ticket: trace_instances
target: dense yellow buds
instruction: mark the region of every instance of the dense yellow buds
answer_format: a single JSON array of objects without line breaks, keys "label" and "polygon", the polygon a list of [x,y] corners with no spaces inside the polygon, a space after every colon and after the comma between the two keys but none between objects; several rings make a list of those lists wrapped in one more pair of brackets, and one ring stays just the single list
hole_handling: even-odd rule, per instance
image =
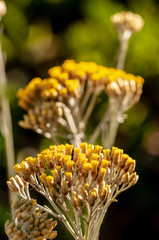
[{"label": "dense yellow buds", "polygon": [[39,101],[39,96],[42,101],[55,101],[59,100],[66,101],[64,98],[68,97],[69,95],[74,97],[79,98],[82,93],[81,89],[83,85],[83,81],[90,81],[91,85],[99,85],[105,87],[108,94],[121,94],[127,91],[141,91],[144,80],[141,77],[128,74],[124,71],[117,69],[104,67],[92,62],[81,62],[77,63],[73,60],[66,60],[61,67],[53,67],[48,71],[50,76],[49,78],[43,80],[39,78],[34,78],[24,89],[20,89],[17,93],[17,97],[19,98],[19,105],[27,111],[34,106],[36,101]]},{"label": "dense yellow buds", "polygon": [[[93,62],[76,62],[73,60],[66,60],[62,65],[53,67],[48,71],[49,77],[44,79],[39,78],[35,78],[23,89],[19,89],[17,96],[19,100],[19,105],[28,113],[23,116],[23,120],[19,122],[21,127],[31,129],[41,134],[58,142],[57,137],[58,135],[71,140],[74,144],[73,138],[78,134],[80,137],[76,138],[76,142],[79,141],[77,145],[84,140],[84,129],[93,110],[96,101],[96,97],[103,91],[109,96],[109,102],[123,113],[139,100],[142,92],[142,88],[144,81],[142,77],[127,73],[121,69],[111,68],[99,65]],[[85,143],[81,144],[82,153],[85,153]],[[100,147],[96,146],[96,151],[98,154],[101,150]],[[87,154],[91,154],[92,151],[91,144]]]},{"label": "dense yellow buds", "polygon": [[[122,149],[114,147],[111,149],[103,149],[103,146],[88,144],[84,141],[78,148],[70,144],[52,145],[48,148],[44,150],[35,157],[28,157],[21,163],[15,165],[14,168],[18,175],[9,179],[7,182],[8,186],[12,192],[17,192],[22,198],[27,199],[19,203],[15,203],[12,208],[14,217],[11,222],[7,221],[5,226],[5,230],[8,236],[12,239],[18,240],[17,236],[22,237],[19,239],[25,239],[26,236],[22,226],[27,223],[27,231],[32,240],[52,239],[57,235],[56,231],[52,231],[57,222],[47,218],[48,213],[63,221],[64,224],[67,224],[66,215],[76,230],[77,226],[70,213],[70,206],[72,212],[76,214],[76,218],[79,217],[83,219],[87,223],[92,216],[95,219],[99,212],[104,211],[111,202],[116,201],[116,196],[120,193],[134,185],[138,180],[138,176],[135,171],[134,173],[136,162],[126,154],[124,154]],[[54,213],[52,210],[45,206],[41,209],[36,203],[36,201],[30,200],[29,185],[40,193],[47,198],[57,213]],[[47,213],[46,214],[42,213],[44,209]],[[84,210],[87,214],[83,214]]]},{"label": "dense yellow buds", "polygon": [[47,149],[43,150],[36,158],[31,157],[27,158],[21,163],[14,166],[14,170],[20,175],[12,178],[7,182],[10,190],[18,192],[23,184],[23,182],[19,180],[22,176],[24,180],[29,182],[33,186],[38,183],[33,181],[36,175],[39,182],[45,186],[53,201],[61,201],[61,196],[67,196],[68,194],[74,207],[79,208],[87,201],[92,208],[97,200],[104,202],[108,199],[112,189],[115,184],[127,184],[131,185],[135,184],[139,177],[134,173],[135,165],[135,160],[131,159],[127,154],[123,154],[123,150],[113,147],[112,150],[106,149],[102,149],[102,146],[96,145],[90,145],[86,143],[81,143],[79,148],[74,148],[74,146],[69,144],[63,145],[52,145]]}]

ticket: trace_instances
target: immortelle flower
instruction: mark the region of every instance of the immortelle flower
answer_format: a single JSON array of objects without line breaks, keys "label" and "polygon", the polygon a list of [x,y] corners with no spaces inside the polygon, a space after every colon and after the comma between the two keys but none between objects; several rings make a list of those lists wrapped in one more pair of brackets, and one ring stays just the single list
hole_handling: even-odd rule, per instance
[{"label": "immortelle flower", "polygon": [[131,33],[132,34],[141,30],[144,24],[144,20],[143,19],[140,15],[136,14],[135,14],[130,11],[124,12],[120,12],[113,15],[111,17],[112,24],[113,24],[116,30],[119,34],[122,34],[126,29],[130,31]]},{"label": "immortelle flower", "polygon": [[129,12],[120,12],[115,14],[111,16],[111,21],[114,27],[117,32],[120,43],[119,51],[118,55],[117,64],[117,68],[123,69],[124,67],[125,59],[128,46],[128,42],[132,34],[141,30],[144,24],[144,20],[143,19],[140,15],[132,13],[133,12],[127,11]]},{"label": "immortelle flower", "polygon": [[35,199],[26,199],[22,198],[22,199],[14,201],[12,204],[12,217],[11,221],[7,220],[5,224],[5,231],[10,240],[40,240],[53,239],[57,236],[57,232],[52,230],[57,225],[57,221],[53,221],[52,217],[48,219],[48,213],[43,212],[43,211],[37,204]]},{"label": "immortelle flower", "polygon": [[139,76],[135,76],[131,74],[127,74],[123,71],[119,70],[115,72],[117,73],[113,75],[109,78],[109,82],[106,87],[106,91],[110,99],[108,99],[114,103],[116,103],[122,112],[124,112],[130,108],[133,105],[139,101],[142,91],[143,84],[144,82],[143,78]]},{"label": "immortelle flower", "polygon": [[[20,89],[17,94],[19,101],[19,105],[28,112],[24,116],[24,120],[19,122],[20,126],[32,129],[44,135],[49,138],[52,138],[57,145],[58,143],[57,136],[63,137],[69,139],[74,145],[78,146],[85,138],[85,128],[96,103],[97,96],[104,90],[110,99],[116,101],[112,103],[120,108],[120,113],[125,111],[138,101],[142,92],[143,79],[140,77],[132,75],[118,69],[105,67],[92,62],[81,62],[77,63],[73,60],[66,60],[62,65],[51,68],[48,72],[50,76],[46,79],[34,78],[24,89]],[[111,115],[106,119],[111,118]],[[89,141],[92,143],[95,141]]]},{"label": "immortelle flower", "polygon": [[63,222],[75,239],[95,239],[99,232],[100,227],[106,212],[110,204],[115,201],[118,194],[126,190],[135,184],[138,179],[138,175],[134,172],[136,162],[126,154],[124,154],[122,149],[114,147],[111,150],[102,148],[102,146],[89,144],[85,143],[81,143],[79,149],[70,144],[62,145],[53,145],[43,151],[35,157],[27,157],[22,163],[14,165],[14,169],[18,175],[8,181],[8,185],[11,191],[18,192],[21,197],[25,198],[26,192],[29,196],[28,190],[29,192],[28,184],[46,198],[53,207],[53,211],[46,206],[42,208]]},{"label": "immortelle flower", "polygon": [[125,117],[124,113],[135,104],[139,101],[142,91],[144,80],[142,77],[138,76],[134,76],[133,74],[129,74],[122,70],[118,69],[112,69],[111,75],[110,73],[108,77],[109,80],[107,85],[106,86],[105,90],[108,96],[108,107],[103,116],[103,117],[95,129],[91,136],[89,140],[89,143],[94,143],[97,138],[101,132],[102,129],[102,143],[104,147],[108,147],[109,148],[113,146],[117,132],[119,124],[123,122]]}]

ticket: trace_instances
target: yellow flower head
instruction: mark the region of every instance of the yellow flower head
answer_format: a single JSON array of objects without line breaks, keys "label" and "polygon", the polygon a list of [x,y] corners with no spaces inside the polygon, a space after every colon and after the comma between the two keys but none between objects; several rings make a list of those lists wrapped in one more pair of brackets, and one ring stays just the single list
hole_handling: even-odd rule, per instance
[{"label": "yellow flower head", "polygon": [[66,99],[71,96],[75,98],[80,98],[82,94],[83,86],[84,82],[89,82],[91,87],[97,87],[99,86],[105,88],[106,86],[106,92],[111,94],[111,90],[107,90],[113,87],[110,85],[119,85],[119,89],[116,88],[116,94],[123,94],[125,91],[125,87],[122,85],[126,84],[129,85],[129,91],[136,91],[133,89],[137,89],[138,94],[141,94],[141,89],[139,92],[138,88],[142,89],[143,82],[144,82],[143,78],[129,74],[124,71],[118,69],[112,68],[108,68],[97,64],[93,62],[81,62],[77,63],[73,60],[67,60],[60,66],[51,68],[48,72],[50,77],[46,79],[34,78],[24,89],[20,89],[17,93],[17,97],[19,98],[19,105],[27,111],[37,105],[37,102],[42,102],[59,101],[66,102]]},{"label": "yellow flower head", "polygon": [[[105,67],[92,62],[76,62],[73,60],[66,60],[62,65],[53,67],[48,71],[49,77],[45,79],[35,78],[23,89],[19,89],[17,96],[19,99],[19,105],[28,112],[19,123],[23,128],[29,128],[50,138],[54,135],[55,136],[59,131],[60,126],[69,129],[70,133],[78,131],[76,125],[81,124],[80,121],[87,122],[96,100],[96,98],[104,89],[109,98],[115,100],[115,105],[120,108],[123,112],[129,108],[139,100],[142,92],[142,88],[144,81],[142,77],[129,74],[124,71],[118,69]],[[71,117],[67,116],[69,112],[73,115],[73,120],[78,117],[79,123],[75,119],[75,124],[72,124]],[[87,111],[88,103],[93,106]]]},{"label": "yellow flower head", "polygon": [[[76,208],[80,207],[87,202],[92,208],[96,202],[104,203],[108,198],[110,193],[116,184],[117,186],[124,183],[124,184],[132,186],[137,182],[138,178],[135,172],[134,176],[135,160],[131,159],[127,154],[123,154],[123,150],[113,147],[112,150],[102,148],[102,146],[95,145],[89,145],[86,143],[81,143],[79,148],[74,148],[74,146],[69,144],[63,145],[51,145],[48,149],[44,150],[35,158],[30,157],[25,159],[23,162],[14,166],[14,170],[18,173],[18,175],[28,182],[33,186],[38,185],[34,181],[35,176],[37,176],[38,180],[43,184],[49,193],[53,201],[61,201],[62,197],[68,196],[71,201],[72,205]],[[19,191],[16,186],[16,179],[9,179],[8,185],[12,191]]]}]

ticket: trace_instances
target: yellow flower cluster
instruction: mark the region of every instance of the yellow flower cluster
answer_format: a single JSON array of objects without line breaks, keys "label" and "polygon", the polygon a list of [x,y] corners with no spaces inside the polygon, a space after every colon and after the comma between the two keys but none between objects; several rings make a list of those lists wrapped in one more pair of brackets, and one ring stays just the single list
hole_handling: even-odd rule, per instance
[{"label": "yellow flower cluster", "polygon": [[144,21],[140,15],[132,13],[133,12],[128,11],[126,12],[121,12],[114,14],[111,18],[111,20],[116,30],[119,31],[123,32],[124,30],[128,29],[133,33],[139,31],[140,31],[144,24]]},{"label": "yellow flower cluster", "polygon": [[19,105],[24,109],[27,111],[31,108],[36,105],[36,101],[48,101],[55,100],[53,101],[61,100],[69,95],[71,95],[75,97],[78,97],[79,93],[79,87],[80,89],[79,80],[77,79],[70,79],[66,78],[64,82],[63,80],[61,85],[61,82],[54,78],[51,77],[47,79],[35,78],[23,89],[19,89],[18,93],[17,91],[17,96],[20,100],[19,101]]},{"label": "yellow flower cluster", "polygon": [[[39,78],[35,78],[23,89],[19,89],[17,96],[19,99],[19,105],[27,111],[35,105],[36,105],[36,101],[66,101],[68,96],[72,96],[76,98],[80,98],[83,93],[83,86],[86,81],[90,82],[91,86],[97,87],[98,86],[103,87],[103,89],[113,82],[118,83],[118,80],[122,80],[125,83],[134,82],[136,89],[140,88],[141,90],[144,81],[142,77],[131,75],[133,74],[128,74],[124,71],[118,69],[112,68],[108,68],[97,64],[93,62],[81,62],[77,63],[73,60],[67,60],[61,65],[63,66],[58,66],[51,68],[48,72],[50,76],[49,78],[43,80]],[[109,92],[106,87],[106,91],[109,96]]]},{"label": "yellow flower cluster", "polygon": [[129,74],[122,70],[114,68],[110,68],[99,65],[98,65],[94,62],[81,62],[77,63],[73,60],[65,60],[61,67],[60,66],[51,68],[48,72],[51,77],[56,78],[60,81],[63,75],[66,77],[72,78],[79,79],[81,84],[85,82],[86,80],[91,81],[94,86],[101,85],[107,86],[110,82],[113,82],[118,80],[119,78],[127,81],[134,80],[137,86],[142,86],[144,81],[142,77],[136,76]]},{"label": "yellow flower cluster", "polygon": [[40,240],[53,239],[57,236],[57,232],[56,231],[52,231],[55,226],[56,226],[57,222],[58,221],[53,221],[53,219],[52,218],[48,219],[48,213],[44,213],[38,206],[35,199],[21,199],[12,203],[12,218],[11,223],[8,219],[5,225],[5,231],[10,240],[26,240],[24,239],[33,240]]},{"label": "yellow flower cluster", "polygon": [[53,145],[39,153],[36,158],[30,157],[26,158],[23,162],[14,166],[14,170],[22,177],[33,186],[37,184],[33,181],[33,177],[37,176],[38,180],[43,184],[49,193],[53,201],[62,201],[63,198],[68,195],[74,208],[80,208],[87,202],[91,208],[97,202],[103,203],[108,199],[114,185],[124,184],[124,186],[130,185],[131,186],[137,183],[138,177],[134,171],[135,167],[135,160],[131,159],[127,154],[123,154],[123,150],[113,147],[112,150],[106,149],[102,149],[102,147],[98,145],[93,145],[85,143],[81,143],[79,149],[70,144],[62,145]]},{"label": "yellow flower cluster", "polygon": [[[123,77],[119,77],[114,81],[110,81],[110,82],[106,87],[106,93],[110,96],[108,97],[113,98],[118,106],[123,107],[123,112],[124,112],[134,104],[138,102],[142,93],[143,80],[144,79],[139,76],[133,77],[135,76],[131,74],[127,74],[125,78],[124,74],[125,75],[123,72]],[[122,72],[124,71],[118,70],[120,73],[120,71]]]},{"label": "yellow flower cluster", "polygon": [[144,81],[142,77],[129,74],[122,70],[113,68],[108,68],[97,64],[93,62],[76,62],[73,60],[66,60],[62,65],[51,68],[48,72],[50,76],[47,79],[35,78],[23,89],[19,89],[17,96],[19,99],[19,105],[28,112],[23,116],[23,120],[19,122],[19,125],[24,128],[28,128],[33,130],[40,134],[46,136],[55,140],[56,136],[61,134],[60,127],[65,130],[63,134],[64,138],[68,138],[68,133],[73,134],[81,131],[79,126],[84,126],[87,122],[95,104],[96,98],[103,89],[109,97],[110,102],[114,104],[124,112],[139,100],[142,92],[142,88]]}]

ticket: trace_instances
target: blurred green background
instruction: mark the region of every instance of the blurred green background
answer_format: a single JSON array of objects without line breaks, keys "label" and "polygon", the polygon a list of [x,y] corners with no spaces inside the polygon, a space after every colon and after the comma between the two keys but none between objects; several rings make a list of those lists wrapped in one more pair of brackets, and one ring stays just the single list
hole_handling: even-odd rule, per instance
[{"label": "blurred green background", "polygon": [[[18,121],[22,119],[23,112],[17,104],[16,93],[17,89],[26,85],[35,76],[45,77],[49,67],[60,64],[66,59],[74,58],[77,61],[93,61],[111,67],[115,67],[119,43],[115,32],[110,21],[110,16],[119,11],[126,10],[130,10],[141,15],[145,19],[145,24],[142,30],[138,33],[134,34],[130,40],[129,45],[125,68],[126,71],[134,74],[138,74],[145,78],[144,90],[140,102],[128,111],[128,118],[120,126],[116,142],[116,146],[124,149],[124,151],[137,160],[137,172],[140,177],[139,182],[131,189],[125,192],[118,197],[119,202],[111,205],[102,226],[100,240],[106,240],[147,239],[155,240],[159,239],[159,189],[158,185],[159,179],[159,13],[159,2],[154,0],[126,0],[128,1],[110,0],[6,0],[7,10],[7,15],[1,20],[4,27],[4,33],[2,39],[2,46],[6,62],[6,70],[8,82],[8,86],[7,95],[10,102],[13,125],[14,143],[16,159],[21,160],[22,156],[28,156],[36,153],[48,146],[50,142],[35,133],[31,131],[22,129],[18,125]],[[10,209],[8,202],[8,191],[6,183],[7,178],[5,146],[3,135],[0,132],[0,191],[1,195],[0,202],[0,239],[5,240],[7,238],[4,232],[4,224],[8,216]],[[105,106],[104,97],[101,95],[98,99],[98,104],[91,118],[89,131],[94,128],[102,115]],[[60,223],[57,228],[59,230],[58,239],[72,239]]]}]

